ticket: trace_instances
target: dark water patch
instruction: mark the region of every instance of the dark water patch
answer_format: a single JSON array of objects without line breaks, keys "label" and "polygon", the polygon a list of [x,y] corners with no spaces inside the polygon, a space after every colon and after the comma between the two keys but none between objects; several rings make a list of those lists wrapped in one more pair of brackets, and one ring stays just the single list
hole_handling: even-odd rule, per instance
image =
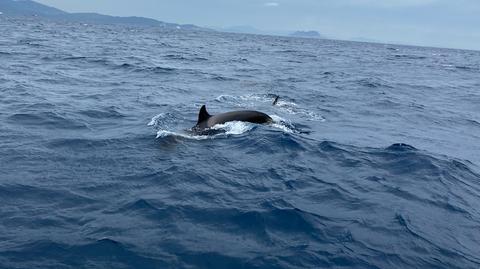
[{"label": "dark water patch", "polygon": [[90,268],[104,268],[113,266],[117,268],[172,268],[175,263],[166,257],[163,259],[155,259],[137,253],[129,249],[129,247],[111,239],[102,239],[91,243],[72,245],[45,240],[27,244],[16,249],[0,252],[2,256],[8,258],[5,266],[12,267],[20,266],[25,263],[29,263],[46,268],[77,268],[87,266]]},{"label": "dark water patch", "polygon": [[293,54],[298,52],[300,51],[295,50],[287,49],[285,50],[279,50],[274,52],[279,53],[286,54],[290,54],[294,53]]},{"label": "dark water patch", "polygon": [[49,40],[45,39],[28,38],[24,38],[17,41],[17,44],[22,45],[27,45],[33,47],[44,47],[47,46],[41,43],[45,43]]},{"label": "dark water patch", "polygon": [[168,54],[162,57],[165,57],[163,58],[174,60],[186,61],[189,60],[189,59],[181,55],[177,54]]},{"label": "dark water patch", "polygon": [[101,109],[93,109],[80,111],[79,113],[88,117],[96,119],[117,119],[125,117],[125,115],[119,112],[117,107],[112,106]]},{"label": "dark water patch", "polygon": [[153,211],[153,213],[157,212],[158,208],[149,203],[147,200],[141,199],[131,203],[127,204],[117,211],[117,213],[132,212],[140,212],[145,211],[147,215],[150,215]]},{"label": "dark water patch", "polygon": [[330,76],[334,75],[334,72],[328,71],[324,71],[322,74],[326,76]]},{"label": "dark water patch", "polygon": [[398,48],[390,47],[386,47],[387,50],[395,51],[399,51],[399,49]]},{"label": "dark water patch", "polygon": [[337,160],[339,166],[349,168],[357,167],[361,167],[363,164],[362,160],[357,157],[351,150],[344,146],[335,143],[330,141],[322,141],[318,146],[319,152],[318,154],[324,158]]},{"label": "dark water patch", "polygon": [[43,102],[40,102],[32,104],[26,106],[26,109],[34,111],[35,110],[51,110],[55,109],[56,106],[54,104],[50,103]]},{"label": "dark water patch", "polygon": [[[265,134],[263,138],[259,141],[257,147],[254,151],[249,153],[254,153],[257,151],[268,152],[273,150],[277,153],[284,152],[296,153],[300,152],[305,151],[311,146],[298,138],[293,134],[283,133],[273,130],[266,134]],[[274,147],[274,145],[280,145],[280,147]]]},{"label": "dark water patch", "polygon": [[249,63],[250,61],[246,58],[234,58],[236,59],[231,59],[230,62],[241,63]]},{"label": "dark water patch", "polygon": [[414,191],[410,191],[405,189],[386,187],[386,191],[391,194],[395,197],[405,200],[405,201],[414,202],[418,204],[425,204],[433,208],[437,208],[438,210],[442,210],[451,214],[462,214],[468,218],[472,218],[471,217],[468,211],[464,209],[460,206],[455,205],[450,202],[446,201],[441,201],[428,199],[424,199],[416,195]]},{"label": "dark water patch", "polygon": [[82,152],[90,152],[95,149],[115,150],[121,148],[130,148],[134,146],[134,144],[138,143],[151,142],[147,144],[153,143],[148,136],[131,136],[133,137],[111,138],[61,138],[51,139],[47,144],[48,148],[57,149],[68,150]]},{"label": "dark water patch", "polygon": [[463,162],[457,160],[443,159],[427,153],[407,144],[400,143],[391,145],[384,150],[374,150],[369,153],[369,158],[373,165],[381,169],[385,169],[392,175],[409,175],[408,180],[414,179],[438,183],[445,186],[446,181],[457,182],[453,184],[465,184],[474,190],[480,190],[480,188],[470,184],[477,184],[480,177],[470,166]]},{"label": "dark water patch", "polygon": [[414,147],[407,144],[401,143],[395,143],[397,144],[392,144],[392,145],[386,148],[386,150],[396,152],[407,152],[414,151],[418,150]]},{"label": "dark water patch", "polygon": [[148,72],[156,74],[173,74],[179,71],[177,70],[179,69],[169,67],[165,67],[155,66],[157,67],[153,67],[139,68],[135,69],[135,71],[140,72]]},{"label": "dark water patch", "polygon": [[[418,250],[422,250],[422,252],[427,249],[431,249],[431,252],[441,254],[441,255],[449,258],[448,260],[444,260],[443,263],[447,268],[464,268],[454,261],[459,259],[466,260],[470,263],[467,267],[474,266],[480,262],[475,258],[460,252],[451,251],[443,246],[436,244],[427,238],[418,231],[411,225],[411,221],[408,217],[398,213],[395,213],[395,220],[400,227],[405,231],[412,237],[418,239],[419,245],[414,249]],[[430,268],[435,268],[438,261],[434,259],[429,259],[424,262],[424,266]]]},{"label": "dark water patch", "polygon": [[[246,236],[261,237],[260,244],[267,244],[271,241],[270,234],[280,233],[293,233],[297,236],[303,234],[307,237],[311,235],[315,236],[315,232],[320,228],[317,223],[318,217],[314,215],[295,208],[276,208],[270,204],[266,210],[258,211],[254,211],[235,209],[193,207],[185,205],[154,205],[150,202],[142,199],[124,206],[117,211],[109,212],[112,214],[119,214],[140,215],[153,221],[160,222],[177,219],[180,226],[182,222],[196,223],[196,225],[208,227],[217,223],[224,223],[223,227],[218,231],[227,232],[242,231]],[[259,240],[260,238],[254,239]]]},{"label": "dark water patch", "polygon": [[301,78],[293,77],[289,77],[287,78],[282,78],[276,79],[276,82],[283,82],[296,83],[300,83],[308,81],[306,80]]},{"label": "dark water patch", "polygon": [[404,107],[405,107],[405,105],[397,102],[389,98],[378,98],[373,104],[374,106],[387,110],[392,110],[392,111],[400,109]]},{"label": "dark water patch", "polygon": [[395,215],[395,219],[398,224],[399,225],[408,232],[408,233],[417,238],[419,238],[423,239],[420,235],[411,228],[408,219],[404,216],[402,214],[396,213]]},{"label": "dark water patch", "polygon": [[73,150],[77,150],[88,151],[96,148],[105,147],[109,145],[118,141],[113,140],[97,139],[75,138],[71,138],[69,139],[58,139],[52,140],[48,143],[48,147],[53,148],[68,148]]},{"label": "dark water patch", "polygon": [[135,67],[133,64],[125,63],[118,65],[118,68],[123,69],[134,69]]},{"label": "dark water patch", "polygon": [[220,81],[238,81],[238,79],[230,77],[223,76],[219,75],[209,75],[209,76],[211,80]]},{"label": "dark water patch", "polygon": [[192,61],[196,61],[194,62],[203,61],[209,61],[209,59],[204,57],[194,57],[188,60]]},{"label": "dark water patch", "polygon": [[83,205],[90,205],[95,203],[95,201],[89,198],[60,189],[48,189],[24,185],[17,184],[13,185],[0,185],[0,198],[3,205],[14,205],[23,204],[27,202],[47,204],[53,204],[59,208],[68,208],[77,207]]},{"label": "dark water patch", "polygon": [[186,248],[182,246],[178,246],[169,246],[175,249],[174,255],[180,259],[181,263],[178,268],[234,268],[232,269],[240,268],[244,268],[248,264],[242,259],[238,257],[234,257],[230,256],[220,253],[206,250],[202,252],[193,251]]},{"label": "dark water patch", "polygon": [[425,105],[413,102],[409,104],[409,107],[415,108],[420,110],[424,110],[425,109]]},{"label": "dark water patch", "polygon": [[341,145],[335,143],[330,141],[324,141],[319,144],[319,148],[323,151],[334,153],[346,153],[349,151],[347,150],[342,148]]},{"label": "dark water patch", "polygon": [[293,232],[298,235],[304,233],[313,235],[315,237],[319,235],[315,233],[323,226],[319,225],[317,217],[314,215],[296,208],[286,209],[275,208],[270,210],[265,214],[264,218],[266,225],[270,231],[275,230],[288,233]]},{"label": "dark water patch", "polygon": [[436,163],[435,159],[416,150],[407,145],[401,146],[390,146],[386,151],[375,152],[374,154],[381,157],[382,159],[379,163],[381,168],[390,171],[388,172],[395,175],[404,174],[411,174],[416,172],[421,173],[427,178],[431,178],[433,179],[438,178],[441,173],[441,167]]},{"label": "dark water patch", "polygon": [[46,127],[58,129],[88,129],[88,126],[84,123],[59,114],[54,112],[39,112],[34,114],[30,113],[19,113],[9,116],[8,119],[10,123],[18,125],[33,126],[42,127]]},{"label": "dark water patch", "polygon": [[41,227],[44,229],[48,228],[52,229],[63,230],[65,229],[67,225],[64,221],[50,217],[31,217],[33,216],[23,217],[18,216],[16,217],[4,217],[4,218],[1,224],[3,227],[3,229],[17,229],[21,227],[23,229],[31,229],[33,230],[39,228],[37,227]]},{"label": "dark water patch", "polygon": [[480,71],[480,67],[476,66],[461,66],[458,65],[454,67],[459,70],[472,71]]},{"label": "dark water patch", "polygon": [[181,61],[188,62],[197,62],[208,61],[209,59],[207,58],[193,55],[183,54],[167,54],[162,57],[169,60]]},{"label": "dark water patch", "polygon": [[105,58],[93,57],[88,57],[79,60],[85,60],[86,63],[95,64],[95,65],[104,66],[115,66],[112,62]]},{"label": "dark water patch", "polygon": [[465,119],[465,123],[470,126],[473,126],[480,127],[480,122],[476,120],[472,119]]},{"label": "dark water patch", "polygon": [[377,78],[363,78],[355,82],[364,87],[371,88],[394,88],[388,82],[381,80]]},{"label": "dark water patch", "polygon": [[80,60],[84,60],[88,58],[84,56],[70,56],[68,57],[64,57],[63,60],[70,61]]},{"label": "dark water patch", "polygon": [[423,60],[429,58],[425,56],[414,55],[404,54],[396,54],[392,56],[396,59],[414,60]]},{"label": "dark water patch", "polygon": [[41,60],[44,61],[48,62],[59,61],[63,61],[65,60],[65,56],[63,55],[58,55],[54,54],[52,55],[48,55],[41,57]]}]

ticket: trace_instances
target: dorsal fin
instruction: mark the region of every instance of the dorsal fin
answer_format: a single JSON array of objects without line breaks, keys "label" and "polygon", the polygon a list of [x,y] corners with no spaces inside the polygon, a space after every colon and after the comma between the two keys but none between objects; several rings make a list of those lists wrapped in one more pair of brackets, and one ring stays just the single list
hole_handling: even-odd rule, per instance
[{"label": "dorsal fin", "polygon": [[207,119],[211,117],[211,115],[207,112],[206,107],[207,106],[203,105],[200,110],[199,113],[198,117],[198,121],[197,124],[198,124],[204,121],[209,120]]},{"label": "dorsal fin", "polygon": [[277,94],[272,104],[274,106],[278,103],[280,95],[279,97]]}]

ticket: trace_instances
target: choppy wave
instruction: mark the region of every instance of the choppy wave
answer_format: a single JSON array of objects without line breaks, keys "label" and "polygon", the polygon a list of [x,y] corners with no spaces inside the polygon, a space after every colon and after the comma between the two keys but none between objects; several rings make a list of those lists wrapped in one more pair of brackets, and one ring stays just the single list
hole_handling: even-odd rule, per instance
[{"label": "choppy wave", "polygon": [[8,117],[9,122],[16,125],[31,126],[35,126],[42,127],[49,126],[50,128],[65,129],[87,129],[88,125],[79,120],[74,119],[70,118],[65,115],[61,115],[57,113],[51,112],[42,112],[40,113],[17,113],[12,115]]},{"label": "choppy wave", "polygon": [[[116,26],[41,22],[34,17],[21,20],[1,18],[0,113],[0,268],[452,268],[480,268],[480,159],[478,69],[480,56],[478,52],[335,41]],[[198,134],[191,130],[197,120],[199,107],[204,103],[212,114],[248,108],[264,112],[274,119],[274,123],[262,125],[231,121]]]}]

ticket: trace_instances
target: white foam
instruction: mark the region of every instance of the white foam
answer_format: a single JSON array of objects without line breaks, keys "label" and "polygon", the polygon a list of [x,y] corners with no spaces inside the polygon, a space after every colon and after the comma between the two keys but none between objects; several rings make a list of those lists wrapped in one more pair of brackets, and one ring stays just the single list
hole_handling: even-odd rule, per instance
[{"label": "white foam", "polygon": [[279,105],[281,110],[293,115],[301,115],[306,116],[305,119],[313,121],[319,121],[323,122],[327,120],[322,116],[312,111],[306,110],[307,109],[298,108],[295,103],[287,102],[284,103]]},{"label": "white foam", "polygon": [[279,122],[285,122],[287,121],[283,118],[277,115],[270,115],[270,116],[273,120],[273,121],[278,123]]},{"label": "white foam", "polygon": [[283,107],[296,107],[297,105],[296,103],[283,100],[281,100],[281,99],[277,101],[276,106]]},{"label": "white foam", "polygon": [[251,95],[246,95],[240,96],[240,100],[241,99],[245,101],[252,101],[269,102],[273,102],[273,98],[271,97],[265,96],[267,95],[250,94]]},{"label": "white foam", "polygon": [[454,68],[455,66],[451,64],[450,64],[442,64],[441,66],[445,68],[446,69],[456,69]]},{"label": "white foam", "polygon": [[218,130],[224,130],[226,135],[237,135],[242,134],[249,131],[253,128],[253,124],[244,122],[236,121],[231,121],[233,122],[229,122],[222,124],[218,124],[214,125],[211,129]]},{"label": "white foam", "polygon": [[299,133],[294,128],[290,127],[291,125],[291,123],[285,119],[277,115],[273,115],[269,116],[273,119],[273,123],[269,126],[282,130],[283,132],[290,133]]},{"label": "white foam", "polygon": [[221,102],[226,102],[238,106],[253,105],[251,101],[256,102],[271,103],[273,102],[275,98],[270,95],[262,94],[249,94],[247,95],[236,96],[230,95],[221,95],[215,98],[216,101]]},{"label": "white foam", "polygon": [[290,128],[283,124],[279,123],[272,123],[271,126],[278,129],[282,130],[283,132],[292,134],[294,133],[298,133],[298,132]]},{"label": "white foam", "polygon": [[146,125],[150,126],[154,126],[157,125],[159,119],[164,117],[165,115],[165,113],[160,113],[162,114],[159,114],[151,118],[150,122]]},{"label": "white foam", "polygon": [[311,120],[316,121],[324,122],[327,120],[324,117],[312,111],[304,111],[303,113],[308,116]]},{"label": "white foam", "polygon": [[[249,123],[242,122],[236,121],[228,122],[224,124],[217,124],[210,128],[212,130],[218,130],[222,132],[214,134],[208,134],[208,132],[202,135],[191,132],[179,132],[171,131],[163,129],[157,131],[157,135],[156,138],[162,138],[172,136],[179,137],[187,139],[199,140],[212,139],[220,136],[233,135],[237,135],[245,133],[253,129],[253,124]],[[152,124],[155,125],[156,123],[156,119],[152,119]]]},{"label": "white foam", "polygon": [[210,137],[206,135],[197,135],[192,132],[184,131],[172,131],[172,129],[175,129],[176,124],[172,124],[175,120],[170,113],[161,113],[151,118],[150,122],[146,125],[155,127],[157,130],[157,138],[173,136],[180,137],[188,139],[201,140],[207,139]]},{"label": "white foam", "polygon": [[215,98],[215,100],[219,102],[230,101],[228,100],[235,99],[235,97],[231,95],[221,95]]},{"label": "white foam", "polygon": [[174,125],[176,124],[174,123],[179,121],[170,113],[161,113],[153,117],[147,125],[150,126],[161,127],[164,129],[168,126]]},{"label": "white foam", "polygon": [[199,140],[203,140],[211,138],[211,136],[205,135],[196,135],[184,133],[175,132],[166,130],[159,130],[157,133],[157,134],[156,138],[160,138],[172,136],[185,138],[186,139]]}]

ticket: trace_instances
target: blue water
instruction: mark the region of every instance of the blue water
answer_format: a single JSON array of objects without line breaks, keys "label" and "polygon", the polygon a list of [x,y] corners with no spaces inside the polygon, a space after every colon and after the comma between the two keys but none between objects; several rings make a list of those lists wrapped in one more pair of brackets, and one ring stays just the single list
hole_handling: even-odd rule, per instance
[{"label": "blue water", "polygon": [[[480,268],[480,52],[457,50],[280,37],[183,31],[60,23],[0,17],[0,268]],[[270,114],[276,122],[267,126],[235,122],[215,127],[220,131],[210,136],[194,134],[188,130],[195,124],[199,108],[205,103],[212,114],[241,109],[254,109]],[[278,105],[271,106],[275,94],[281,96]]]}]

